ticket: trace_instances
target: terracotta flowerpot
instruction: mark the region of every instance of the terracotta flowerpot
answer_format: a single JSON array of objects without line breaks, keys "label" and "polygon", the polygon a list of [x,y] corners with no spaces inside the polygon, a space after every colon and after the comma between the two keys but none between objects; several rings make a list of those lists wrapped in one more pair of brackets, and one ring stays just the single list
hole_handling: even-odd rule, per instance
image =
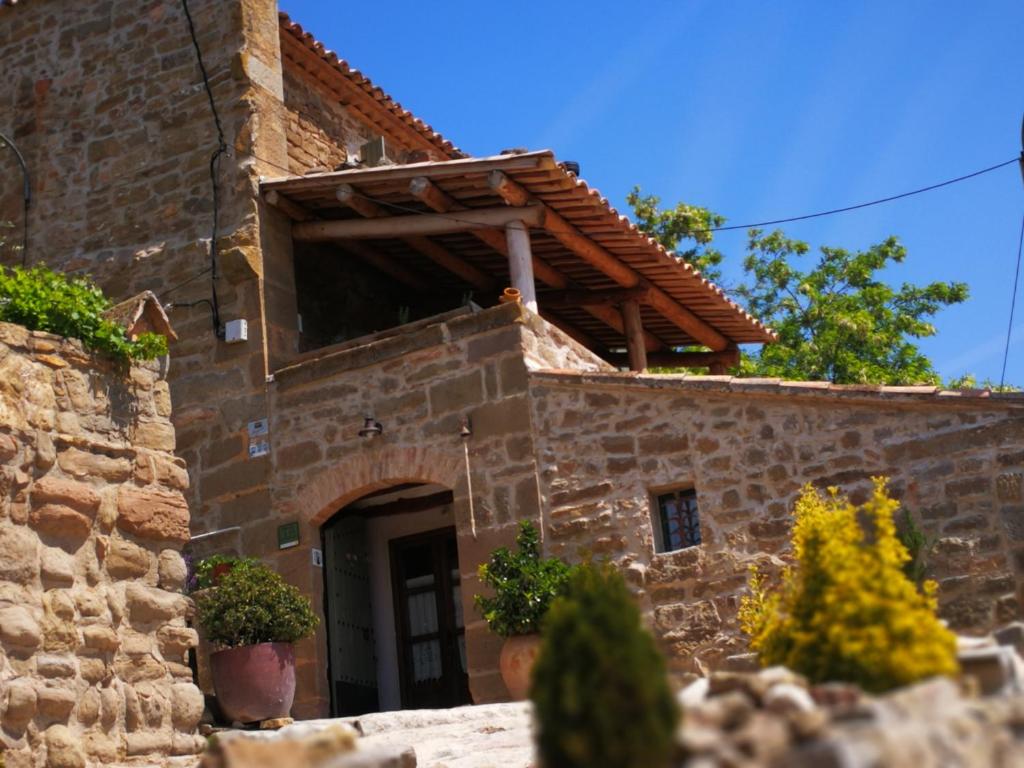
[{"label": "terracotta flowerpot", "polygon": [[291,643],[262,643],[257,645],[236,647],[211,654],[210,659],[213,681],[219,707],[227,719],[233,722],[247,723],[270,719],[288,717],[294,698],[296,684],[294,649]]},{"label": "terracotta flowerpot", "polygon": [[506,639],[500,654],[499,665],[502,678],[512,698],[518,701],[524,700],[528,697],[532,670],[539,652],[541,639],[539,634],[530,634],[510,637]]}]

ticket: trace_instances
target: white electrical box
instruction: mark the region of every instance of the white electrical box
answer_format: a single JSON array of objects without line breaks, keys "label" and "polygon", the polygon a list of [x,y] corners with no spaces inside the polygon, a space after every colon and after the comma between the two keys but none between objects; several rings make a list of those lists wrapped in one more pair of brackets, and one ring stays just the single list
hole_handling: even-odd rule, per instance
[{"label": "white electrical box", "polygon": [[323,558],[323,554],[322,550],[315,548],[311,550],[311,560],[314,567],[322,568],[324,564]]},{"label": "white electrical box", "polygon": [[227,322],[225,326],[225,343],[238,343],[247,341],[247,322],[244,318]]}]

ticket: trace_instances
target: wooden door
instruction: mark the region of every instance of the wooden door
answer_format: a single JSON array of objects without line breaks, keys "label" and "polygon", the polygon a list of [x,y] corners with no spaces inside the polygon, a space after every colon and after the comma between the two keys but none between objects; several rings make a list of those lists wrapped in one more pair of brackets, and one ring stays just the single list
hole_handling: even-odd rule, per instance
[{"label": "wooden door", "polygon": [[470,703],[455,528],[446,528],[390,541],[390,550],[403,709],[444,708]]},{"label": "wooden door", "polygon": [[373,626],[366,519],[360,516],[344,516],[327,524],[323,530],[326,608],[332,707],[333,716],[349,716],[378,711],[379,707],[375,645]]}]

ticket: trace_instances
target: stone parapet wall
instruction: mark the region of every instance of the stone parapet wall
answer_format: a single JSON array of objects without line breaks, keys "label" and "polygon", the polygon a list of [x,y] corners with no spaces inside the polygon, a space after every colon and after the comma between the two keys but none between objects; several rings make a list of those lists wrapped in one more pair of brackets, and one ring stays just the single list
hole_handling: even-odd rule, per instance
[{"label": "stone parapet wall", "polygon": [[[710,379],[609,374],[582,375],[531,372],[530,388],[549,550],[574,560],[585,550],[617,561],[641,596],[649,617],[677,669],[699,671],[747,648],[736,622],[736,610],[752,563],[777,573],[788,545],[792,506],[803,484],[838,487],[855,501],[864,501],[873,476],[889,476],[891,490],[934,543],[927,555],[928,576],[938,580],[941,612],[957,632],[980,633],[1020,616],[1024,590],[1024,397],[954,397],[916,391],[829,390]],[[703,544],[656,555],[652,513],[653,497],[658,491],[680,487],[696,488]]]},{"label": "stone parapet wall", "polygon": [[6,768],[74,768],[197,753],[205,742],[194,733],[203,711],[203,696],[193,684],[185,653],[196,644],[196,633],[185,625],[189,600],[181,594],[187,571],[179,552],[189,536],[189,514],[183,494],[189,484],[184,462],[175,457],[169,388],[156,363],[123,368],[85,352],[79,343],[0,323],[0,745]]}]

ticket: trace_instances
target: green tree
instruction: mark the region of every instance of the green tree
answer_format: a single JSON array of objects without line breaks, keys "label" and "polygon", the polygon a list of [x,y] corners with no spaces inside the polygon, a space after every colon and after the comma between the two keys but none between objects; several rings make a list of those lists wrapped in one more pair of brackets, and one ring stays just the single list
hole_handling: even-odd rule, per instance
[{"label": "green tree", "polygon": [[[881,278],[886,267],[904,262],[908,252],[895,236],[861,251],[822,246],[811,264],[811,246],[778,230],[768,233],[752,228],[743,265],[746,278],[733,292],[753,315],[777,331],[778,341],[754,352],[743,354],[737,374],[747,376],[767,376],[801,380],[826,380],[838,383],[904,384],[941,383],[929,358],[921,352],[914,341],[936,334],[931,319],[945,306],[961,303],[969,297],[966,283],[937,281],[923,286],[905,283],[896,289]],[[657,196],[641,196],[636,188],[627,196],[639,227],[666,246],[674,249],[681,241],[693,240],[695,248],[676,252],[683,258],[692,261],[713,280],[720,275],[721,253],[711,247],[714,227],[722,225],[724,218],[705,209],[681,204],[662,210]]]},{"label": "green tree", "polygon": [[923,286],[905,283],[897,289],[880,279],[879,273],[891,264],[903,263],[908,253],[894,236],[865,250],[852,251],[822,245],[816,263],[801,271],[795,263],[811,252],[808,243],[788,238],[779,230],[767,234],[752,229],[744,269],[749,279],[736,291],[751,313],[773,328],[779,336],[779,340],[744,358],[740,370],[747,375],[823,380],[841,383],[871,383],[880,384],[941,383],[930,361],[912,341],[936,334],[930,319],[944,307],[966,301],[969,291],[965,283],[934,282]]},{"label": "green tree", "polygon": [[[713,239],[713,229],[724,224],[726,218],[705,208],[679,203],[671,209],[660,209],[660,197],[653,195],[642,195],[640,186],[635,186],[626,198],[633,211],[633,217],[638,227],[670,251],[675,251],[677,256],[696,267],[706,279],[720,284],[723,276],[719,266],[723,260],[723,254],[710,245]],[[684,250],[679,249],[680,241],[691,240],[694,245]]]}]

